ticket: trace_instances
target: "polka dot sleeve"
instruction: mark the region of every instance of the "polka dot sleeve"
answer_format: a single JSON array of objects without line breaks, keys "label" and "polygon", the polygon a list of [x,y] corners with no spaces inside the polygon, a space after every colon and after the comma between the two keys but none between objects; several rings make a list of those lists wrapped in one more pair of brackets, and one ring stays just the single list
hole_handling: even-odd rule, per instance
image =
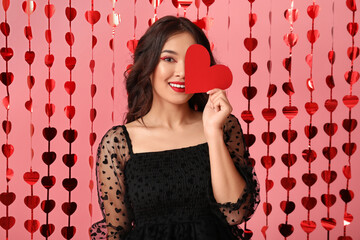
[{"label": "polka dot sleeve", "polygon": [[224,136],[224,141],[228,149],[235,166],[238,171],[244,179],[246,183],[246,187],[239,197],[237,202],[217,203],[213,196],[212,187],[209,187],[210,191],[210,203],[216,214],[230,225],[237,225],[250,218],[255,211],[260,201],[259,192],[259,185],[255,171],[248,158],[249,154],[245,147],[244,137],[242,131],[239,121],[234,115],[230,114],[226,120],[223,128]]},{"label": "polka dot sleeve", "polygon": [[[107,238],[104,239],[124,239],[127,233],[131,230],[133,217],[133,212],[128,200],[126,193],[126,185],[124,179],[124,168],[129,156],[129,150],[127,146],[123,130],[120,126],[116,126],[107,131],[107,132],[103,137],[98,147],[96,169],[98,189],[99,203],[104,217],[102,229],[98,227],[96,235],[104,235],[103,231],[107,231]],[[92,239],[102,239],[98,237]],[[99,234],[99,228],[101,231]]]}]

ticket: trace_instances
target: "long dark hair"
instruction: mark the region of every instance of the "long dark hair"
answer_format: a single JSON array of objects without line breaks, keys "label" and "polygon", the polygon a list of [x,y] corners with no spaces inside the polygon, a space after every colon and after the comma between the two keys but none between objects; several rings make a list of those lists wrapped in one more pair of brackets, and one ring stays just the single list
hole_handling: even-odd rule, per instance
[{"label": "long dark hair", "polygon": [[[215,65],[216,63],[212,54],[209,42],[204,32],[187,18],[171,16],[166,16],[161,18],[150,27],[146,31],[139,41],[134,53],[133,60],[133,65],[128,69],[124,73],[128,98],[128,112],[127,112],[125,121],[128,123],[140,118],[144,124],[142,117],[150,111],[153,98],[153,92],[151,82],[149,77],[153,72],[158,64],[162,48],[167,40],[172,36],[179,33],[187,32],[194,38],[196,43],[204,46],[209,52],[211,65]],[[202,112],[208,100],[208,94],[204,93],[195,93],[188,102],[189,106],[194,110]]]}]

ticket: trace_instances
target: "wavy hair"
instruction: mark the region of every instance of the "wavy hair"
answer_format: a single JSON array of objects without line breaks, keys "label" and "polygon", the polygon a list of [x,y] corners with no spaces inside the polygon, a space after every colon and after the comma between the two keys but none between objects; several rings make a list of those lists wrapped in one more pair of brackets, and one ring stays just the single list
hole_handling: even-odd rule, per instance
[{"label": "wavy hair", "polygon": [[[153,91],[150,76],[154,71],[159,61],[161,51],[166,41],[172,36],[176,34],[187,32],[194,38],[196,43],[202,45],[208,50],[210,57],[210,65],[215,65],[216,63],[212,54],[209,42],[204,32],[187,18],[171,16],[165,16],[156,21],[153,25],[149,27],[145,33],[140,39],[134,53],[133,60],[133,64],[124,72],[125,82],[128,98],[128,111],[123,124],[131,122],[140,118],[145,126],[145,124],[142,117],[150,111],[153,99]],[[203,111],[208,99],[208,94],[204,93],[195,93],[188,102],[190,108],[197,111]]]}]

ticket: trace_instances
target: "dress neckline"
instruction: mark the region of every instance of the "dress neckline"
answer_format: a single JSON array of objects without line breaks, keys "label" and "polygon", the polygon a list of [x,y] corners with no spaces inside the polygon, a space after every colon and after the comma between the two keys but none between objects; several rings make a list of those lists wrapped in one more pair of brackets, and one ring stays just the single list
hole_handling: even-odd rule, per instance
[{"label": "dress neckline", "polygon": [[146,152],[142,152],[134,153],[132,147],[132,143],[130,137],[130,136],[125,125],[121,125],[124,131],[128,146],[130,151],[130,155],[138,155],[151,154],[164,153],[168,152],[177,151],[188,149],[192,149],[197,147],[204,146],[208,144],[207,142],[202,143],[190,146],[184,147],[179,148],[171,149],[156,151]]}]

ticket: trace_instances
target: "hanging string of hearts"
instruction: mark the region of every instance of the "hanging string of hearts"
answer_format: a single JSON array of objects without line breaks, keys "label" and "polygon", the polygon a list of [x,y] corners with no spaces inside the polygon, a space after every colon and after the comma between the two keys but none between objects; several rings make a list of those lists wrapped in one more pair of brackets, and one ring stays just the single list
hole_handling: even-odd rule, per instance
[{"label": "hanging string of hearts", "polygon": [[33,106],[32,108],[33,101],[31,95],[31,90],[35,83],[35,78],[31,72],[31,66],[33,62],[35,57],[35,53],[31,50],[32,30],[30,22],[30,18],[31,14],[35,11],[36,7],[36,2],[28,0],[22,3],[22,8],[27,16],[28,20],[28,24],[24,30],[25,36],[28,40],[29,44],[29,49],[25,53],[25,60],[29,66],[29,73],[27,77],[27,82],[29,90],[29,100],[25,104],[25,108],[29,111],[30,115],[30,168],[29,172],[26,172],[23,177],[25,182],[30,185],[30,195],[26,196],[24,199],[25,204],[30,210],[31,219],[27,219],[24,223],[24,227],[30,234],[30,239],[33,240],[33,235],[38,229],[40,225],[40,222],[34,218],[34,214],[33,210],[39,205],[40,201],[39,196],[33,194],[33,186],[39,179],[39,173],[32,170],[32,162],[34,154],[34,150],[32,147],[32,139],[34,132],[34,126],[32,122],[32,118]]},{"label": "hanging string of hearts", "polygon": [[315,19],[319,13],[319,6],[313,0],[313,4],[308,6],[307,11],[308,15],[311,19],[311,29],[307,33],[307,38],[311,45],[310,48],[310,53],[305,58],[305,60],[308,65],[310,69],[310,75],[306,82],[306,86],[310,93],[310,101],[305,104],[305,108],[310,117],[309,120],[309,124],[304,127],[305,134],[308,139],[308,147],[302,151],[302,156],[308,164],[308,172],[302,175],[302,180],[308,188],[308,195],[301,200],[305,202],[307,201],[314,202],[314,204],[304,206],[307,211],[307,219],[301,221],[301,226],[303,230],[307,235],[307,239],[311,238],[310,237],[310,233],[316,229],[316,222],[311,220],[310,219],[311,215],[311,211],[316,205],[316,198],[311,196],[311,187],[316,183],[317,179],[317,175],[311,172],[311,166],[312,162],[316,160],[317,154],[312,148],[312,144],[311,140],[317,135],[317,127],[313,125],[312,116],[317,112],[318,108],[318,104],[315,102],[313,102],[313,92],[315,89],[314,85],[313,72],[313,62],[314,44],[319,37],[319,31],[314,28],[315,23]]},{"label": "hanging string of hearts", "polygon": [[262,115],[267,122],[267,131],[262,133],[262,139],[265,144],[267,148],[266,150],[267,154],[261,157],[261,162],[262,166],[266,169],[265,190],[266,190],[265,196],[265,200],[263,204],[263,210],[265,215],[265,219],[266,225],[261,228],[261,231],[265,239],[266,240],[267,238],[266,232],[269,227],[269,221],[268,217],[272,211],[272,205],[269,201],[268,193],[272,188],[274,184],[273,180],[269,179],[269,170],[274,166],[275,162],[275,157],[270,154],[270,145],[275,141],[276,137],[276,133],[269,130],[271,126],[270,122],[275,118],[276,114],[276,110],[273,108],[271,108],[271,98],[276,94],[277,88],[275,84],[272,84],[272,79],[271,75],[272,71],[272,54],[271,56],[272,51],[271,36],[272,36],[271,32],[272,26],[272,1],[270,2],[269,21],[270,30],[268,39],[269,51],[269,59],[267,62],[267,67],[269,79],[269,85],[267,94],[268,102],[268,106],[262,110]]},{"label": "hanging string of hearts", "polygon": [[42,157],[43,161],[47,167],[47,173],[42,177],[41,182],[47,193],[46,195],[46,199],[41,202],[41,210],[45,213],[46,217],[46,222],[40,226],[40,232],[43,237],[47,240],[53,233],[55,229],[55,225],[53,223],[49,223],[50,213],[55,207],[55,201],[52,199],[50,199],[50,190],[55,184],[56,180],[55,176],[50,175],[51,165],[56,159],[56,153],[52,150],[51,145],[52,147],[51,141],[56,137],[57,133],[57,129],[51,126],[51,118],[55,112],[55,105],[51,101],[51,93],[55,87],[55,80],[51,78],[51,70],[54,60],[54,56],[51,52],[52,35],[51,26],[51,19],[55,12],[55,6],[48,1],[44,8],[46,19],[47,17],[48,28],[45,32],[45,38],[48,45],[48,52],[45,58],[45,64],[48,69],[48,77],[45,81],[45,87],[48,94],[48,103],[45,104],[45,113],[48,118],[48,126],[44,128],[42,133],[44,137],[47,141],[47,151],[43,152]]},{"label": "hanging string of hearts", "polygon": [[355,37],[357,33],[358,29],[358,24],[355,20],[355,13],[357,9],[356,2],[355,0],[346,0],[346,5],[348,9],[352,12],[352,21],[347,24],[347,30],[351,37],[351,46],[347,50],[347,55],[351,61],[350,66],[350,71],[347,71],[344,76],[346,81],[349,85],[349,95],[345,95],[343,98],[343,103],[348,109],[348,117],[342,121],[342,125],[344,129],[348,132],[348,142],[343,144],[342,147],[343,152],[347,155],[348,164],[343,167],[343,173],[346,179],[346,187],[340,190],[340,196],[345,204],[344,211],[344,220],[343,235],[338,238],[340,240],[351,239],[351,237],[347,235],[346,230],[348,225],[350,225],[353,220],[353,216],[348,210],[348,203],[352,201],[354,197],[354,192],[350,189],[351,169],[351,157],[355,152],[357,147],[356,143],[351,141],[352,133],[355,129],[357,125],[357,120],[352,118],[352,108],[358,104],[359,100],[358,96],[352,94],[352,90],[353,86],[359,79],[359,72],[354,71],[354,62],[359,55],[359,48],[355,46]]},{"label": "hanging string of hearts", "polygon": [[[248,75],[248,86],[243,87],[242,92],[247,101],[248,108],[241,113],[241,117],[246,123],[246,132],[244,135],[246,150],[250,152],[249,149],[255,142],[256,138],[254,134],[250,133],[250,124],[254,119],[251,109],[251,100],[256,96],[257,92],[257,88],[251,85],[251,80],[252,76],[257,70],[257,64],[252,61],[252,51],[256,50],[257,44],[257,39],[252,36],[252,29],[255,23],[250,21],[249,22],[249,37],[244,39],[244,47],[248,50],[249,54],[248,62],[243,63],[243,68],[244,72]],[[245,222],[244,233],[244,239],[251,239],[253,232],[247,228],[247,222]],[[252,5],[255,0],[249,0],[250,6],[250,10],[249,15],[252,16],[257,16],[252,10]],[[251,162],[253,167],[255,166],[255,160],[252,158],[248,158]]]},{"label": "hanging string of hearts", "polygon": [[[94,10],[94,0],[91,0],[91,10],[85,12],[85,18],[90,25],[91,23],[91,30],[92,36],[91,40],[92,44],[91,53],[91,58],[89,66],[91,73],[91,93],[90,91],[91,99],[91,105],[90,114],[91,128],[89,136],[90,150],[89,162],[90,172],[91,177],[89,181],[90,196],[89,211],[90,219],[89,226],[89,230],[93,222],[92,218],[93,214],[93,202],[92,204],[93,196],[93,192],[94,182],[93,178],[94,154],[94,144],[96,140],[97,135],[94,131],[94,121],[96,117],[97,113],[96,109],[94,107],[94,97],[96,93],[96,84],[94,84],[94,73],[95,65],[94,52],[94,48],[97,42],[97,38],[94,34],[94,26],[99,20],[101,15],[99,11]],[[90,238],[90,231],[89,236]]]},{"label": "hanging string of hearts", "polygon": [[331,165],[332,161],[336,155],[338,149],[332,145],[332,138],[335,134],[337,132],[338,126],[337,124],[333,122],[333,113],[337,106],[337,100],[333,98],[333,89],[335,85],[333,73],[333,69],[335,60],[334,41],[334,0],[333,0],[332,5],[332,11],[333,21],[331,29],[332,49],[328,53],[328,59],[330,63],[331,67],[331,72],[326,78],[326,83],[330,90],[330,98],[326,100],[324,106],[329,112],[330,117],[330,121],[324,124],[323,128],[325,132],[329,137],[329,145],[322,150],[324,156],[328,162],[327,166],[328,166],[327,170],[323,170],[321,174],[322,179],[327,185],[327,190],[326,194],[321,194],[321,200],[323,204],[327,209],[327,216],[320,219],[322,226],[327,232],[327,240],[330,240],[330,232],[336,225],[336,220],[330,216],[330,208],[335,204],[336,200],[336,195],[330,193],[331,188],[331,184],[336,180],[337,176],[337,172],[332,170]]},{"label": "hanging string of hearts", "polygon": [[[177,0],[177,1],[179,5],[183,10],[184,14],[183,13],[183,17],[186,17],[186,11],[188,7],[192,4],[193,0]],[[154,0],[150,0],[152,1]]]},{"label": "hanging string of hearts", "polygon": [[62,227],[61,232],[62,236],[66,239],[72,239],[76,232],[76,227],[71,225],[71,215],[76,211],[77,207],[77,203],[71,201],[71,193],[77,186],[77,178],[72,177],[71,169],[77,161],[77,155],[72,152],[72,144],[76,139],[78,135],[78,131],[72,128],[71,124],[75,114],[75,108],[72,104],[72,95],[75,91],[76,84],[72,79],[72,71],[76,64],[76,58],[72,54],[72,47],[74,43],[75,39],[71,26],[72,22],[76,17],[77,13],[76,9],[72,7],[71,0],[69,0],[69,6],[65,10],[65,14],[69,22],[69,32],[66,33],[65,36],[66,41],[69,46],[69,56],[65,60],[65,64],[69,72],[69,81],[65,81],[64,87],[66,91],[69,95],[69,104],[64,109],[65,114],[69,121],[69,129],[63,130],[63,137],[69,145],[69,152],[63,155],[63,161],[65,165],[69,168],[69,173],[68,178],[63,178],[62,185],[68,193],[68,201],[62,204],[62,210],[68,217],[67,226]]},{"label": "hanging string of hearts", "polygon": [[[133,55],[138,44],[138,40],[136,38],[136,29],[137,25],[136,8],[136,0],[134,0],[134,17],[133,34],[133,38],[127,41],[127,47],[129,51],[130,51]],[[130,69],[132,65],[133,64],[131,64],[127,66],[127,69]]]},{"label": "hanging string of hearts", "polygon": [[[285,43],[289,48],[289,56],[283,60],[283,64],[284,68],[288,71],[288,82],[283,83],[282,88],[285,93],[289,96],[288,106],[283,107],[282,111],[284,115],[289,121],[288,129],[282,131],[282,135],[283,139],[287,142],[288,146],[288,151],[282,155],[281,159],[284,164],[287,168],[287,176],[281,179],[281,183],[282,187],[286,190],[287,195],[285,200],[280,202],[280,208],[286,215],[285,219],[285,223],[279,224],[278,229],[279,231],[285,239],[291,235],[294,230],[294,226],[288,222],[289,215],[294,211],[295,207],[295,203],[289,200],[290,198],[290,191],[295,187],[296,183],[296,179],[290,176],[290,168],[295,164],[297,157],[294,153],[291,153],[291,144],[297,137],[297,131],[292,129],[291,128],[291,122],[293,118],[297,115],[298,111],[297,107],[292,105],[292,100],[291,98],[295,91],[294,90],[291,80],[291,69],[292,49],[296,44],[298,39],[298,35],[293,32],[293,23],[297,20],[298,16],[298,9],[294,8],[294,1],[292,0],[290,6],[290,8],[285,10],[284,16],[290,25],[290,32],[284,35],[283,39]],[[303,198],[302,203],[304,207],[309,205],[310,201],[308,198]]]},{"label": "hanging string of hearts", "polygon": [[115,29],[119,24],[121,21],[121,19],[120,14],[115,12],[115,3],[118,1],[116,0],[112,0],[112,11],[109,15],[108,13],[107,20],[108,24],[112,27],[112,37],[110,41],[109,42],[110,49],[112,50],[113,54],[112,64],[111,68],[113,79],[113,84],[111,90],[111,95],[113,103],[113,107],[111,115],[112,122],[114,123],[114,108],[115,104],[114,99],[115,76],[115,58],[114,45]]},{"label": "hanging string of hearts", "polygon": [[10,34],[10,26],[7,20],[7,12],[10,6],[10,0],[2,0],[2,6],[4,10],[5,21],[0,24],[2,34],[5,36],[5,47],[1,48],[1,55],[5,62],[5,72],[1,72],[1,81],[5,86],[7,95],[3,99],[3,105],[6,110],[6,120],[2,121],[2,126],[6,136],[6,142],[2,146],[2,152],[6,159],[6,191],[0,194],[0,199],[1,203],[5,206],[6,210],[6,215],[0,218],[0,226],[6,231],[5,235],[7,240],[9,237],[9,230],[14,226],[15,222],[15,217],[9,215],[9,209],[10,205],[14,202],[16,198],[16,194],[10,191],[9,183],[12,179],[14,172],[9,166],[9,159],[13,153],[14,149],[13,145],[9,143],[8,139],[12,124],[8,117],[10,108],[10,96],[9,87],[13,81],[14,77],[13,73],[9,71],[9,67],[8,62],[13,56],[13,50],[8,45],[8,38]]},{"label": "hanging string of hearts", "polygon": [[164,1],[162,0],[149,0],[150,4],[152,5],[154,9],[154,13],[153,17],[148,20],[148,25],[150,26],[158,20],[157,12],[158,6]]}]

